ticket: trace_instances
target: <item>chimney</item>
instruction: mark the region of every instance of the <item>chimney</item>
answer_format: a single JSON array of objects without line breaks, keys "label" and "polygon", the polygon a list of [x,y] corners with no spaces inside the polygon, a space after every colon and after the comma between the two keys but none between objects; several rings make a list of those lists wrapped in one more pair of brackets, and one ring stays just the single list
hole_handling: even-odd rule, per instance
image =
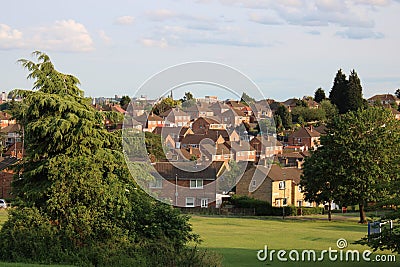
[{"label": "chimney", "polygon": [[310,132],[313,132],[313,125],[310,125]]}]

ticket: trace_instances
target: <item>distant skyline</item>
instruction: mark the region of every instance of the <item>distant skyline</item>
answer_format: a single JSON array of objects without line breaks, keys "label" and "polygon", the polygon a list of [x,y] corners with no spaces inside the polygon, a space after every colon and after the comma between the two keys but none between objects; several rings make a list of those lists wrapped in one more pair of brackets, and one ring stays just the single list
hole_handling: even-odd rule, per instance
[{"label": "distant skyline", "polygon": [[[398,50],[400,35],[398,28],[400,9],[400,0],[359,0],[347,1],[325,0],[191,0],[137,1],[121,0],[103,2],[91,0],[81,1],[20,0],[3,2],[0,13],[0,91],[8,91],[17,88],[31,89],[32,81],[26,81],[27,72],[15,62],[21,58],[32,59],[31,52],[39,50],[47,53],[59,71],[72,74],[79,78],[86,96],[92,97],[122,95],[133,96],[142,83],[158,72],[173,65],[194,61],[208,61],[222,63],[237,69],[252,79],[258,86],[265,97],[282,101],[292,97],[312,96],[317,88],[322,87],[328,96],[336,72],[340,67],[348,76],[352,68],[356,70],[362,82],[364,98],[368,98],[375,94],[393,93],[400,85],[400,57]],[[218,95],[222,100],[225,92],[204,88],[201,95]],[[148,92],[149,98],[159,97],[165,88],[158,88]]]}]

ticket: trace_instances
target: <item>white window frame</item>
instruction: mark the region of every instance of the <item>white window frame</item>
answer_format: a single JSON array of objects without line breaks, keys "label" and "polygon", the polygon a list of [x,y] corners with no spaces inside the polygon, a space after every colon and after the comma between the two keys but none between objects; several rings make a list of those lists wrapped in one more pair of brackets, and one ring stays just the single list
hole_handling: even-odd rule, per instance
[{"label": "white window frame", "polygon": [[163,180],[162,178],[156,178],[152,181],[150,181],[149,186],[149,188],[157,189],[161,189],[162,188]]},{"label": "white window frame", "polygon": [[287,206],[288,204],[288,199],[286,198],[282,198],[282,206]]},{"label": "white window frame", "polygon": [[208,208],[209,202],[208,203],[208,198],[201,198],[201,208]]},{"label": "white window frame", "polygon": [[279,182],[278,186],[280,190],[285,190],[286,188],[286,181],[279,181]]},{"label": "white window frame", "polygon": [[193,197],[186,197],[185,202],[185,207],[195,207],[195,198]]},{"label": "white window frame", "polygon": [[[201,179],[194,179],[190,180],[190,189],[203,189],[204,181]],[[192,185],[192,182],[194,182],[194,185]]]}]

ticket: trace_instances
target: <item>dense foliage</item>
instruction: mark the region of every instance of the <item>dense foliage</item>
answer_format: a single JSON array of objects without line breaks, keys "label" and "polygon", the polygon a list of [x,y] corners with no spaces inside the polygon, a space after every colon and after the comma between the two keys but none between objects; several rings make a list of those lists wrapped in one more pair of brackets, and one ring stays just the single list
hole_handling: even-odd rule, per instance
[{"label": "dense foliage", "polygon": [[22,103],[14,103],[13,114],[24,127],[26,150],[26,157],[17,167],[17,174],[12,188],[18,205],[11,210],[9,218],[2,228],[0,234],[0,260],[48,263],[65,263],[92,266],[154,266],[159,263],[165,266],[180,266],[189,260],[200,266],[209,264],[204,262],[207,258],[206,254],[199,254],[185,245],[189,242],[198,240],[197,235],[191,233],[191,227],[188,223],[188,217],[180,215],[179,211],[154,200],[137,188],[127,168],[121,146],[121,137],[119,132],[109,133],[104,128],[104,118],[102,114],[91,107],[89,100],[83,97],[83,93],[78,87],[79,81],[71,75],[62,74],[56,71],[48,56],[40,52],[35,52],[38,63],[26,60],[19,61],[30,73],[28,77],[34,79],[34,91],[15,91],[24,99]]},{"label": "dense foliage", "polygon": [[321,201],[334,200],[344,206],[358,204],[360,208],[360,223],[366,223],[366,217],[364,209],[367,203],[379,201],[390,197],[400,178],[400,123],[394,117],[390,111],[382,108],[372,107],[367,109],[349,112],[332,120],[328,125],[328,131],[326,135],[321,137],[321,143],[323,147],[306,159],[303,168],[303,175],[301,183],[307,199],[315,201]]},{"label": "dense foliage", "polygon": [[355,111],[366,106],[365,102],[362,96],[362,88],[360,80],[355,70],[352,70],[348,80],[345,75],[340,68],[334,79],[334,83],[329,95],[330,101],[337,106],[340,114],[345,113],[349,111]]}]

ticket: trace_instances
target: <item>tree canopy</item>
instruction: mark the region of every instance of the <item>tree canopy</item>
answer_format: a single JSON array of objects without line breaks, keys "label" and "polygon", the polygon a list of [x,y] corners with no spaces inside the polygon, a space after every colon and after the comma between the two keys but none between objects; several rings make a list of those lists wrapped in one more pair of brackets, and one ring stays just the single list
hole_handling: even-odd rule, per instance
[{"label": "tree canopy", "polygon": [[[341,116],[335,117],[328,125],[328,133],[321,137],[322,150],[314,153],[305,160],[302,181],[306,195],[310,199],[317,199],[320,194],[326,195],[327,188],[323,184],[330,183],[330,189],[335,193],[331,196],[342,205],[360,205],[360,223],[366,222],[364,209],[367,203],[378,201],[387,197],[394,184],[400,177],[400,153],[400,125],[389,110],[375,107],[367,109],[349,112]],[[318,194],[318,188],[322,192]]]},{"label": "tree canopy", "polygon": [[314,96],[314,101],[318,102],[319,104],[322,100],[326,99],[325,91],[321,88],[319,88],[315,91]]},{"label": "tree canopy", "polygon": [[362,96],[362,88],[360,80],[355,70],[352,70],[348,80],[345,75],[340,68],[335,77],[333,86],[330,92],[329,98],[331,102],[337,106],[340,114],[345,113],[349,111],[355,111],[366,106]]}]

